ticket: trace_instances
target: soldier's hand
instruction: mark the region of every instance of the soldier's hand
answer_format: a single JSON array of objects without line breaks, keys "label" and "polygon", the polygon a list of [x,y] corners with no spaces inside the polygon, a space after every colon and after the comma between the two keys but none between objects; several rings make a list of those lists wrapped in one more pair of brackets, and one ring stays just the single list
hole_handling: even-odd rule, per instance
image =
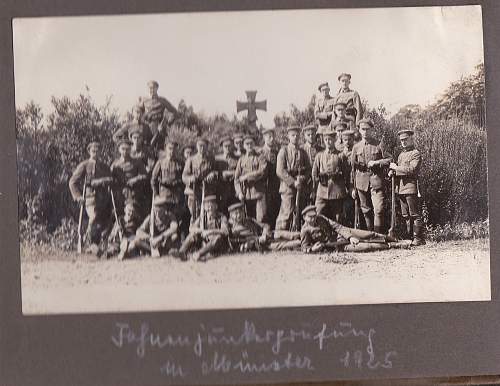
[{"label": "soldier's hand", "polygon": [[388,173],[388,176],[391,177],[395,174],[394,170],[391,169]]},{"label": "soldier's hand", "polygon": [[311,251],[314,252],[318,252],[322,250],[324,246],[324,244],[320,242],[316,242],[311,248]]},{"label": "soldier's hand", "polygon": [[244,197],[243,193],[239,193],[238,196],[239,200],[242,201],[244,200],[245,196]]},{"label": "soldier's hand", "polygon": [[258,240],[260,244],[264,244],[267,240],[267,239],[266,235],[261,235],[258,239]]},{"label": "soldier's hand", "polygon": [[349,241],[352,245],[356,245],[359,244],[360,240],[358,238],[354,237],[350,237],[349,240]]},{"label": "soldier's hand", "polygon": [[368,161],[368,165],[367,163],[368,168],[372,168],[373,166],[378,165],[378,161],[375,161],[372,160]]},{"label": "soldier's hand", "polygon": [[357,197],[357,193],[356,189],[352,189],[351,194],[351,196],[355,201]]},{"label": "soldier's hand", "polygon": [[397,166],[397,164],[393,162],[391,162],[389,166],[389,169],[394,170],[396,170]]},{"label": "soldier's hand", "polygon": [[301,184],[300,180],[298,179],[297,178],[294,182],[294,186],[295,188],[299,188]]}]

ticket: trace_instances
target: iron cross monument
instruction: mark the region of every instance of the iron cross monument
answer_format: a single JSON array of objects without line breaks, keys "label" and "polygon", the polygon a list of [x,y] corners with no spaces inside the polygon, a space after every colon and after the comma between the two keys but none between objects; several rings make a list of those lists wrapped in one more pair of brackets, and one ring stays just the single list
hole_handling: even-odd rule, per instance
[{"label": "iron cross monument", "polygon": [[248,125],[253,128],[257,128],[256,122],[258,118],[257,117],[256,110],[260,110],[267,111],[267,100],[261,101],[255,101],[256,97],[257,91],[245,91],[247,98],[246,102],[237,101],[237,112],[248,110],[247,117]]}]

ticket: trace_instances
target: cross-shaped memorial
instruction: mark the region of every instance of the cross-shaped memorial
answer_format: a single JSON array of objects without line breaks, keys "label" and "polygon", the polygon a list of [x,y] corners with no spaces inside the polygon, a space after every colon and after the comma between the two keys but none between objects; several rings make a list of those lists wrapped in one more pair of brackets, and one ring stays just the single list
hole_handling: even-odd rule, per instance
[{"label": "cross-shaped memorial", "polygon": [[267,111],[267,100],[261,101],[256,101],[256,97],[257,91],[245,91],[247,98],[246,102],[236,101],[237,109],[238,113],[242,111],[247,110],[248,111],[247,116],[248,125],[253,128],[257,128],[256,122],[258,118],[256,112],[258,110]]}]

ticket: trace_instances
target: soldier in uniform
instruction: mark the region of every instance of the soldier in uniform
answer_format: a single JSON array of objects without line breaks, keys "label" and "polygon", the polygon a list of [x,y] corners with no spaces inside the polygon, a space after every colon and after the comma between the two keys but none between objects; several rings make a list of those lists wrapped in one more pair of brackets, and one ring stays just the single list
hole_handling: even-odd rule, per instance
[{"label": "soldier in uniform", "polygon": [[[153,170],[150,182],[155,197],[157,196],[164,197],[169,208],[176,216],[179,223],[183,216],[183,205],[184,185],[182,181],[182,177],[183,169],[181,164],[175,156],[175,146],[172,140],[167,140],[165,143],[164,154],[163,158],[159,159]],[[182,224],[188,228],[190,224]]]},{"label": "soldier in uniform", "polygon": [[144,203],[148,198],[144,196],[147,188],[147,172],[143,163],[137,159],[131,158],[131,142],[128,140],[121,140],[118,144],[118,150],[121,157],[114,161],[111,166],[111,171],[114,183],[113,190],[117,192],[115,199],[116,208],[119,215],[123,213],[124,204],[126,200],[131,200],[137,207],[141,217],[147,213],[148,208],[144,207]]},{"label": "soldier in uniform", "polygon": [[305,208],[302,212],[304,219],[304,224],[301,233],[301,248],[304,253],[312,253],[335,249],[348,252],[369,252],[388,249],[390,248],[389,242],[396,241],[388,236],[370,231],[349,228],[342,225],[337,222],[317,213],[316,207],[312,205]]},{"label": "soldier in uniform", "polygon": [[235,157],[239,159],[244,153],[243,140],[243,134],[239,133],[235,133],[233,136],[234,152]]},{"label": "soldier in uniform", "polygon": [[400,203],[402,216],[406,223],[407,232],[410,239],[413,238],[412,245],[417,246],[425,244],[424,235],[424,228],[418,194],[418,176],[421,164],[421,153],[415,148],[414,139],[414,132],[411,130],[400,130],[398,134],[403,150],[399,155],[397,163],[392,163],[389,165],[390,171],[390,175],[395,174],[396,178],[396,193],[398,194]]},{"label": "soldier in uniform", "polygon": [[191,250],[196,249],[192,256],[193,261],[206,261],[210,254],[220,254],[226,252],[228,247],[228,218],[218,211],[217,202],[217,198],[214,194],[204,197],[204,207],[200,216],[195,220],[191,226],[189,235],[183,243],[179,251],[178,256],[183,260],[187,260],[187,255]]},{"label": "soldier in uniform", "polygon": [[351,116],[347,116],[346,113],[347,104],[343,102],[339,101],[334,104],[334,119],[332,119],[332,124],[335,120],[335,122],[342,122],[346,123],[346,129],[348,129],[353,130],[357,132],[356,124],[354,118]]},{"label": "soldier in uniform", "polygon": [[[110,210],[109,194],[108,189],[112,182],[111,172],[108,166],[100,160],[100,143],[95,141],[88,144],[87,149],[90,158],[79,164],[73,173],[69,181],[69,189],[74,200],[85,206],[85,208],[88,218],[87,237],[91,244],[87,252],[100,256],[99,244],[105,237],[109,229]],[[85,199],[82,193],[82,186],[85,186]]]},{"label": "soldier in uniform", "polygon": [[318,134],[322,134],[323,130],[325,130],[329,125],[332,119],[333,113],[334,98],[330,94],[330,90],[329,86],[327,82],[319,84],[318,89],[322,95],[321,97],[317,99],[316,105],[314,110],[314,114],[316,122],[318,126]]},{"label": "soldier in uniform", "polygon": [[160,124],[162,121],[167,124],[171,124],[177,115],[177,111],[173,105],[165,98],[158,95],[159,83],[153,80],[148,82],[148,85],[150,97],[140,102],[140,106],[144,111],[142,118],[143,122],[149,126],[152,137],[151,142],[152,148],[156,150],[163,146],[163,141],[166,136],[166,134]]},{"label": "soldier in uniform", "polygon": [[140,160],[144,165],[148,175],[150,175],[155,164],[155,159],[154,155],[150,150],[148,146],[144,143],[144,139],[143,132],[139,126],[136,126],[129,129],[129,138],[132,144],[131,149],[131,157],[134,159]]},{"label": "soldier in uniform", "polygon": [[271,230],[275,228],[276,221],[279,211],[281,198],[279,193],[280,181],[276,173],[277,157],[279,149],[275,140],[275,133],[274,129],[269,128],[263,130],[262,133],[264,141],[264,144],[260,151],[260,155],[264,158],[267,163],[266,185],[267,213],[267,219],[266,223],[270,224]]},{"label": "soldier in uniform", "polygon": [[[342,137],[342,144],[344,145],[343,152],[347,161],[347,172],[349,176],[351,186],[353,181],[352,177],[353,169],[351,164],[352,156],[352,151],[354,144],[354,138],[355,132],[351,130],[346,130],[341,133]],[[349,227],[354,227],[355,209],[355,204],[351,193],[344,198],[343,212],[342,219],[341,223]]]},{"label": "soldier in uniform", "polygon": [[236,193],[234,183],[234,178],[236,167],[239,159],[235,157],[233,153],[233,140],[228,136],[221,138],[220,145],[222,149],[222,153],[216,156],[215,160],[217,169],[219,174],[219,182],[217,186],[217,194],[219,198],[221,210],[227,215],[227,208],[236,201]]},{"label": "soldier in uniform", "polygon": [[124,258],[133,256],[136,251],[136,232],[141,224],[141,220],[139,217],[136,207],[132,201],[127,201],[124,210],[123,216],[118,217],[118,221],[116,221],[108,238],[108,247],[107,251],[108,257],[118,253],[118,260],[123,260]]},{"label": "soldier in uniform", "polygon": [[245,212],[243,203],[235,203],[228,208],[230,216],[228,224],[229,239],[229,246],[231,250],[236,252],[259,251],[266,249],[271,237],[270,227],[266,224],[260,223],[253,219],[248,217]]},{"label": "soldier in uniform", "polygon": [[373,135],[373,122],[368,119],[364,119],[359,122],[359,128],[362,138],[362,140],[354,145],[352,151],[351,164],[354,169],[354,185],[355,189],[352,193],[353,199],[356,199],[356,193],[359,197],[361,210],[364,216],[367,229],[381,234],[383,228],[384,192],[383,186],[384,182],[384,172],[383,168],[389,166],[392,158],[388,155],[386,155],[379,141],[376,140]]},{"label": "soldier in uniform", "polygon": [[331,129],[323,133],[323,138],[327,148],[316,156],[312,170],[312,177],[315,182],[319,182],[316,197],[315,203],[318,213],[339,222],[341,217],[343,206],[343,202],[348,190],[350,190],[350,178],[348,162],[343,152],[336,149],[335,144],[336,132]]},{"label": "soldier in uniform", "polygon": [[304,195],[300,193],[304,188],[305,183],[309,180],[311,172],[311,167],[308,156],[304,150],[299,145],[299,138],[300,128],[297,126],[292,126],[287,129],[289,143],[280,149],[277,158],[276,174],[280,180],[281,205],[276,224],[276,230],[290,230],[292,222],[294,211],[301,209],[296,207],[296,200],[297,192],[299,191],[299,205],[302,206],[305,200]]},{"label": "soldier in uniform", "polygon": [[342,102],[346,104],[346,115],[352,117],[357,127],[359,125],[359,121],[363,118],[363,108],[359,94],[355,91],[350,89],[351,74],[343,73],[338,76],[340,88],[335,98],[335,103]]},{"label": "soldier in uniform", "polygon": [[236,193],[240,201],[245,203],[245,209],[249,217],[253,217],[260,223],[267,221],[266,216],[267,212],[266,189],[267,161],[257,153],[255,149],[255,143],[253,137],[247,135],[244,139],[244,144],[245,154],[240,157],[237,164],[234,176],[234,184]]},{"label": "soldier in uniform", "polygon": [[140,133],[143,144],[147,147],[149,146],[152,138],[152,134],[150,129],[141,119],[143,112],[143,108],[138,105],[134,105],[132,112],[133,116],[132,121],[126,123],[113,134],[113,139],[115,143],[125,139],[131,139],[131,135],[132,131]]},{"label": "soldier in uniform", "polygon": [[342,152],[344,151],[344,147],[342,134],[346,129],[347,131],[347,126],[346,122],[338,121],[332,121],[331,126],[330,124],[330,129],[336,133],[336,137],[335,146],[338,151]]},{"label": "soldier in uniform", "polygon": [[208,152],[208,143],[206,139],[199,138],[196,143],[197,153],[186,161],[182,176],[182,179],[185,185],[185,193],[188,197],[188,205],[191,216],[191,224],[195,221],[201,210],[201,204],[203,189],[204,186],[205,190],[204,195],[216,195],[217,178],[218,174],[216,168],[214,158]]},{"label": "soldier in uniform", "polygon": [[[309,161],[310,165],[313,165],[317,154],[325,149],[316,141],[316,125],[306,125],[302,130],[304,138],[304,144],[302,147],[305,151],[308,156]],[[306,204],[313,204],[316,199],[317,183],[314,179],[310,179],[310,180],[306,182],[306,191],[303,193],[307,196]]]},{"label": "soldier in uniform", "polygon": [[193,146],[191,145],[187,145],[183,147],[182,151],[183,165],[185,165],[185,163],[189,157],[190,158],[193,155],[194,151]]},{"label": "soldier in uniform", "polygon": [[[168,254],[173,255],[177,255],[178,235],[178,223],[175,214],[169,209],[171,208],[166,197],[160,196],[156,196],[153,205],[153,219],[151,220],[151,215],[148,215],[137,231],[134,246],[141,251],[146,253],[151,252],[151,247],[158,249],[160,256]],[[153,221],[153,227],[151,227],[150,220]]]}]

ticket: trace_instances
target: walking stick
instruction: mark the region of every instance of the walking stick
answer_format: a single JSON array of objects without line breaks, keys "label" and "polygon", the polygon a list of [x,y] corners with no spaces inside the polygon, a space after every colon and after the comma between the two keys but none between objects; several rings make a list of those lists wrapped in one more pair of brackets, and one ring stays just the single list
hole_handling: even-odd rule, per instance
[{"label": "walking stick", "polygon": [[292,232],[296,232],[300,231],[301,224],[300,213],[300,206],[299,208],[300,202],[300,186],[297,188],[295,200],[295,211],[292,223],[291,230]]},{"label": "walking stick", "polygon": [[83,237],[82,232],[82,227],[83,213],[85,204],[86,196],[86,192],[87,178],[85,177],[83,188],[83,198],[82,202],[80,206],[79,218],[78,227],[78,239],[77,250],[78,254],[81,254],[82,252]]},{"label": "walking stick", "polygon": [[114,190],[110,189],[110,193],[112,202],[113,210],[116,223],[118,227],[119,237],[120,242],[122,241],[123,237],[123,231],[118,217],[116,205],[114,196],[113,191]]},{"label": "walking stick", "polygon": [[152,202],[150,216],[150,242],[151,256],[154,257],[159,257],[160,255],[159,249],[157,247],[153,247],[153,243],[152,242],[154,238],[154,202],[155,196],[153,191],[152,198]]},{"label": "walking stick", "polygon": [[395,230],[396,216],[395,195],[395,175],[396,174],[392,173],[391,178],[391,224],[390,228],[388,232],[388,235],[393,238],[396,238]]}]

